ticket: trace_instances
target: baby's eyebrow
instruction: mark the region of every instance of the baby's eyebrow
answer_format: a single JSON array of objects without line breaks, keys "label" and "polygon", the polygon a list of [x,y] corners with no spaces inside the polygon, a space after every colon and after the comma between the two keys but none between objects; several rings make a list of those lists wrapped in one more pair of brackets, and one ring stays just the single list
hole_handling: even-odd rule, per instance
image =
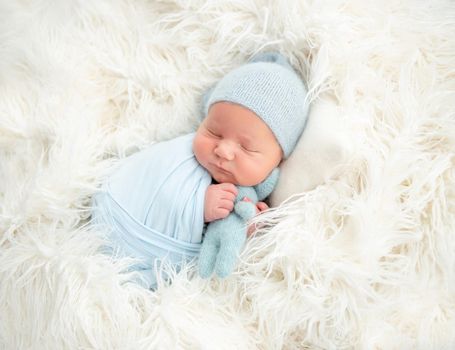
[{"label": "baby's eyebrow", "polygon": [[214,122],[206,122],[203,124],[205,128],[212,131],[215,127],[213,123]]},{"label": "baby's eyebrow", "polygon": [[217,128],[219,123],[215,120],[207,120],[205,124],[206,124],[206,127],[215,128]]}]

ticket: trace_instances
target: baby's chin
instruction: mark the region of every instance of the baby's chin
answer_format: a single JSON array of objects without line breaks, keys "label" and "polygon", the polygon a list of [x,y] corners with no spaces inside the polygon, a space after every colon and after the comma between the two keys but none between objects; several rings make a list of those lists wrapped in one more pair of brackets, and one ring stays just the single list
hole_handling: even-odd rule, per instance
[{"label": "baby's chin", "polygon": [[240,185],[239,182],[233,174],[225,172],[218,171],[214,170],[216,171],[211,171],[210,173],[213,179],[218,183],[230,183],[236,185]]}]

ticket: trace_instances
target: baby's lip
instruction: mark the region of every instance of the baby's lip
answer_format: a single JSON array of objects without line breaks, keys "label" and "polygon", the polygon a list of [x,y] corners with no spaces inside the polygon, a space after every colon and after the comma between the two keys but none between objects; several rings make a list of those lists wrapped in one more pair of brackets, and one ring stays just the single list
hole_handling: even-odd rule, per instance
[{"label": "baby's lip", "polygon": [[215,164],[212,165],[218,170],[224,173],[229,174],[230,174],[230,172],[223,168]]}]

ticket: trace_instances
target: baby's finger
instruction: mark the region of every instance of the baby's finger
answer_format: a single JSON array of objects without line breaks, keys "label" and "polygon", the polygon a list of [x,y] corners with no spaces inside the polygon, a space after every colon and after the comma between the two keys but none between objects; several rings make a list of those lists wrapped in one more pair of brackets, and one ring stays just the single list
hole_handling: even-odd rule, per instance
[{"label": "baby's finger", "polygon": [[254,233],[256,229],[256,225],[255,224],[251,224],[248,226],[247,233],[247,237],[249,237]]},{"label": "baby's finger", "polygon": [[221,208],[223,208],[229,210],[229,212],[233,210],[234,206],[234,202],[229,200],[224,199],[220,201],[219,206]]},{"label": "baby's finger", "polygon": [[220,198],[223,199],[229,200],[233,202],[235,200],[236,196],[236,195],[231,192],[227,191],[223,191]]},{"label": "baby's finger", "polygon": [[264,211],[270,208],[269,207],[265,202],[258,202],[256,205],[256,206],[260,212]]},{"label": "baby's finger", "polygon": [[218,185],[221,186],[219,187],[225,191],[232,193],[235,197],[237,195],[238,191],[237,187],[231,183],[222,183]]}]

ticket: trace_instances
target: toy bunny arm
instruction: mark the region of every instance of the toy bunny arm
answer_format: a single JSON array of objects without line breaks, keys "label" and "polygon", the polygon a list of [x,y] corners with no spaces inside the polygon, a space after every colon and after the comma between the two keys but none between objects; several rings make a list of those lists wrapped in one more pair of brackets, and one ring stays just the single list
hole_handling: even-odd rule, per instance
[{"label": "toy bunny arm", "polygon": [[250,219],[256,215],[256,206],[253,202],[240,201],[235,204],[234,209],[235,213],[239,215],[242,219],[246,221]]},{"label": "toy bunny arm", "polygon": [[[256,203],[258,200],[256,190],[254,187],[246,186],[238,186],[238,193],[236,198],[236,202],[234,208],[234,212],[238,215],[245,221],[250,219],[256,215],[257,211],[256,207]],[[244,198],[249,198],[249,201],[245,201]]]},{"label": "toy bunny arm", "polygon": [[264,181],[254,187],[257,193],[259,201],[260,200],[262,200],[268,197],[271,193],[275,187],[278,181],[279,175],[280,172],[278,167],[274,169]]}]

